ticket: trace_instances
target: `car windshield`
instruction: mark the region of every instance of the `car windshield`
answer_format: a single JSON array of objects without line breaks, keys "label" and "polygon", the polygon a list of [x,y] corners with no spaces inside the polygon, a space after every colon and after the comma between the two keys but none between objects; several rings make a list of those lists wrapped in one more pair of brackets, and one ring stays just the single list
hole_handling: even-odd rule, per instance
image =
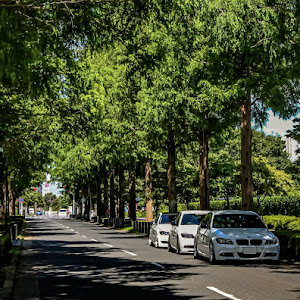
[{"label": "car windshield", "polygon": [[264,224],[259,217],[255,215],[245,214],[227,214],[223,215],[216,215],[214,218],[213,224],[213,228],[265,228]]},{"label": "car windshield", "polygon": [[169,224],[173,221],[175,220],[176,216],[177,215],[166,215],[162,214],[160,219],[159,224]]},{"label": "car windshield", "polygon": [[60,212],[66,212],[66,209],[61,209]]},{"label": "car windshield", "polygon": [[184,214],[182,218],[181,225],[199,225],[199,224],[201,220],[204,216],[203,215],[193,214]]}]

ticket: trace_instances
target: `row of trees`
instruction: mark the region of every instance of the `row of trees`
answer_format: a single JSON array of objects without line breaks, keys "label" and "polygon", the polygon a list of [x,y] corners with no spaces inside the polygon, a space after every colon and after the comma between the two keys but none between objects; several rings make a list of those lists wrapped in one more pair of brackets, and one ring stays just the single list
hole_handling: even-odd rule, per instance
[{"label": "row of trees", "polygon": [[[6,46],[2,52],[7,67],[1,70],[1,111],[6,111],[1,126],[1,144],[4,150],[6,179],[13,173],[17,181],[17,194],[25,187],[41,180],[38,175],[50,164],[52,175],[64,182],[79,204],[80,192],[86,196],[86,212],[93,208],[93,193],[97,195],[99,215],[106,215],[110,200],[110,216],[115,217],[115,196],[114,181],[118,179],[119,217],[124,219],[125,185],[124,174],[129,177],[128,190],[131,218],[135,220],[135,178],[144,172],[145,194],[150,221],[155,187],[161,187],[162,195],[166,189],[170,211],[176,211],[178,198],[189,199],[199,196],[201,209],[208,209],[211,192],[219,189],[227,198],[236,192],[237,177],[241,179],[242,209],[253,209],[253,166],[259,174],[265,173],[265,181],[278,171],[287,169],[273,165],[264,155],[255,157],[252,165],[252,123],[264,124],[269,108],[284,118],[295,115],[299,109],[299,3],[293,0],[287,1],[246,0],[240,1],[186,1],[182,3],[175,1],[128,1],[116,4],[112,1],[77,1],[67,3],[63,1],[29,4],[25,1],[17,5],[9,1],[1,6],[1,17],[6,21],[13,19],[18,26],[8,28],[2,39]],[[26,55],[19,57],[16,64],[7,49],[23,49]],[[262,194],[262,178],[254,178],[258,195]],[[230,137],[237,133],[232,128],[240,128],[240,139]],[[199,193],[192,192],[196,180],[200,186]],[[284,186],[292,186],[291,178],[287,175]],[[167,176],[156,176],[165,169]],[[35,35],[26,34],[34,29]],[[235,156],[240,153],[239,164]],[[273,183],[273,193],[278,190]],[[183,183],[192,180],[193,185]]]}]

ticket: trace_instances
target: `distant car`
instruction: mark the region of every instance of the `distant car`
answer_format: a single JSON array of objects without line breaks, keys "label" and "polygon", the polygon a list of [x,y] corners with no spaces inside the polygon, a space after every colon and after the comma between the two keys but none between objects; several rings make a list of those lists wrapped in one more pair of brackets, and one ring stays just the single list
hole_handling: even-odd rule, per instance
[{"label": "distant car", "polygon": [[156,247],[167,247],[168,245],[169,233],[172,226],[170,222],[174,221],[178,214],[179,213],[160,213],[157,219],[157,221],[153,222],[153,223],[150,229],[149,238],[149,244],[150,246],[154,245]]},{"label": "distant car", "polygon": [[278,238],[273,233],[268,230],[259,215],[250,211],[239,211],[229,210],[227,211],[213,211],[208,213],[202,221],[198,228],[194,243],[194,257],[196,258],[200,255],[208,258],[211,263],[220,260],[226,260],[230,259],[239,260],[279,260],[280,247]]},{"label": "distant car", "polygon": [[60,209],[58,215],[60,217],[67,217],[67,209]]},{"label": "distant car", "polygon": [[168,245],[168,250],[171,252],[175,250],[177,253],[186,252],[194,252],[194,237],[197,231],[198,226],[203,218],[208,212],[203,210],[191,210],[189,211],[181,211],[174,222],[171,223],[172,227],[170,231]]}]

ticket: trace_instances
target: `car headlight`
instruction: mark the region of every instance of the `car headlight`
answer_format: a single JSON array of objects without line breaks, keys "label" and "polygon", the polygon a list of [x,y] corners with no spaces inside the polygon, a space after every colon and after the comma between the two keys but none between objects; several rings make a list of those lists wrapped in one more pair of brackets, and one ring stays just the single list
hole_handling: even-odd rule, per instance
[{"label": "car headlight", "polygon": [[223,238],[216,238],[217,243],[222,244],[233,244],[232,240]]},{"label": "car headlight", "polygon": [[277,240],[275,239],[269,239],[271,240],[266,240],[265,245],[272,245],[277,244]]},{"label": "car headlight", "polygon": [[163,231],[158,232],[161,234],[159,235],[169,235],[169,232]]},{"label": "car headlight", "polygon": [[183,233],[180,235],[184,238],[194,238],[194,235],[193,234]]}]

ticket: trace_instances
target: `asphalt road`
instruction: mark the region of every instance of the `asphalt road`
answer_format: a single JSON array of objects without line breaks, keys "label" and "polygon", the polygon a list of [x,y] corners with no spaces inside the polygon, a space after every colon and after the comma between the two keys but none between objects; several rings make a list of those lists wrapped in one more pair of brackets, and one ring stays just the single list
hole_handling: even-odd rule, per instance
[{"label": "asphalt road", "polygon": [[151,299],[253,299],[257,300],[270,299],[300,299],[300,264],[293,264],[241,263],[229,263],[218,265],[211,265],[205,260],[195,260],[192,254],[180,254],[170,253],[165,249],[158,249],[149,246],[147,237],[125,233],[102,227],[82,221],[67,219],[48,219],[40,217],[28,221],[27,236],[23,244],[24,248],[18,268],[14,291],[14,299]]}]

